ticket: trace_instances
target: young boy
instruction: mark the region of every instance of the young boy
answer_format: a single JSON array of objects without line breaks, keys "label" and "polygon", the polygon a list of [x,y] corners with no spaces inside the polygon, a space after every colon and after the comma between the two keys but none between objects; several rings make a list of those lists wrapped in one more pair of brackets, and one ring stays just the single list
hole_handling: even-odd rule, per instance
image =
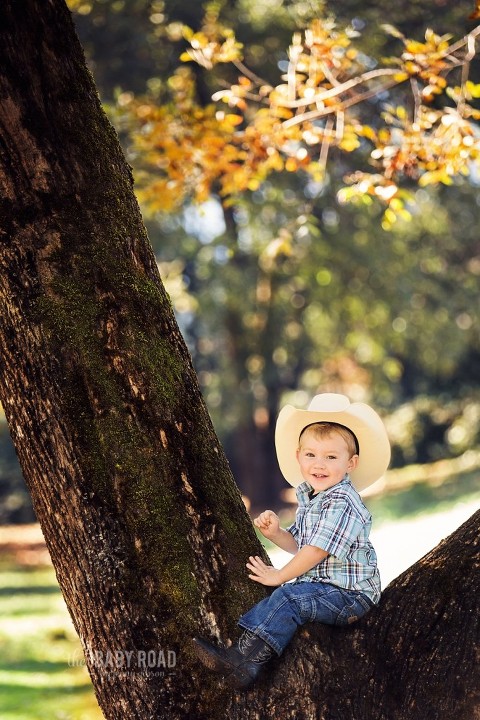
[{"label": "young boy", "polygon": [[255,680],[265,663],[274,656],[281,654],[292,638],[298,626],[310,621],[342,626],[355,622],[380,600],[380,581],[374,548],[369,540],[371,518],[358,493],[383,475],[390,459],[390,446],[383,423],[375,411],[364,403],[351,403],[345,395],[326,393],[314,397],[307,411],[285,406],[278,416],[275,439],[278,461],[286,480],[296,488],[298,506],[295,522],[285,530],[281,528],[277,515],[270,510],[263,511],[253,522],[261,533],[294,557],[279,570],[266,564],[257,556],[250,556],[247,566],[251,580],[276,589],[241,617],[238,623],[244,631],[236,645],[226,649],[218,648],[199,638],[194,639],[195,652],[205,666],[224,675],[229,685],[236,688],[246,688]]}]

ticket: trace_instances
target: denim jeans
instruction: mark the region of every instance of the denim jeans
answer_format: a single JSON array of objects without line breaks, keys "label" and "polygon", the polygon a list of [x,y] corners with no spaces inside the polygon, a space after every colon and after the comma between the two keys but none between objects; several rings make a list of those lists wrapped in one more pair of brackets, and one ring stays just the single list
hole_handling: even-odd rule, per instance
[{"label": "denim jeans", "polygon": [[300,581],[282,585],[274,590],[271,595],[265,598],[253,607],[238,620],[239,626],[252,632],[261,638],[280,655],[288,644],[299,626],[311,621],[315,621],[331,625],[343,626],[354,622],[367,612],[374,605],[365,595],[356,591],[348,591],[330,584],[321,582],[304,582]]}]

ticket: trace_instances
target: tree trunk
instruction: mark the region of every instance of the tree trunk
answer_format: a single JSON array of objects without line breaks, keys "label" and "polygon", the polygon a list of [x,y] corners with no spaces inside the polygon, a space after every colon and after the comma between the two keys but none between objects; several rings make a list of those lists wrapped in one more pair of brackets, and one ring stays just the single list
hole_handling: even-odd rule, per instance
[{"label": "tree trunk", "polygon": [[193,633],[232,639],[237,616],[265,593],[246,578],[245,562],[249,554],[261,552],[201,398],[190,360],[159,278],[132,189],[132,180],[115,135],[102,112],[66,7],[61,0],[5,0],[0,6],[0,155],[1,251],[0,298],[1,401],[61,588],[83,646],[98,700],[106,719],[258,718],[348,720],[471,720],[478,717],[478,583],[478,514],[385,592],[380,608],[356,626],[343,631],[319,626],[305,627],[257,688],[242,695],[229,692],[199,668],[188,642]]},{"label": "tree trunk", "polygon": [[[246,581],[245,562],[251,552],[262,552],[208,417],[186,349],[161,282],[132,189],[132,179],[115,134],[101,108],[65,3],[55,0],[13,0],[0,5],[0,152],[1,252],[0,295],[1,399],[18,455],[72,620],[80,637],[100,705],[107,718],[192,717],[192,709],[210,702],[205,688],[194,688],[187,641],[194,632],[229,636],[241,607],[265,595]],[[114,656],[126,667],[112,668]]]}]

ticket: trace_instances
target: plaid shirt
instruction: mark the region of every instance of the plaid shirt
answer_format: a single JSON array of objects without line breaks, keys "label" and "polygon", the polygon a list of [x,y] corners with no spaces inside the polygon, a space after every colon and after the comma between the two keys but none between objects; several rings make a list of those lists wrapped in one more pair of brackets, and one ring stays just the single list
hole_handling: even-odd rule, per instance
[{"label": "plaid shirt", "polygon": [[380,581],[375,550],[369,540],[372,518],[357,492],[353,487],[347,474],[340,482],[311,498],[309,494],[313,489],[306,481],[298,486],[296,490],[298,505],[295,522],[287,529],[295,539],[299,548],[308,545],[320,547],[329,553],[328,557],[298,579],[303,582],[327,582],[345,589],[359,591],[365,594],[376,604],[380,598]]}]

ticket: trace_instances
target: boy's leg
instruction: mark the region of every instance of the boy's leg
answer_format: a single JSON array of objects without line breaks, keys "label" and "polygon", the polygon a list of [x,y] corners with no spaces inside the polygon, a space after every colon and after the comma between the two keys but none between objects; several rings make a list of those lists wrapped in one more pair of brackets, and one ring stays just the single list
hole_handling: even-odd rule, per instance
[{"label": "boy's leg", "polygon": [[345,625],[355,621],[370,609],[371,604],[364,596],[354,592],[350,592],[326,583],[299,582],[286,584],[277,588],[270,596],[261,601],[239,619],[238,624],[243,628],[252,632],[263,640],[280,655],[288,644],[299,626],[311,621],[315,621],[333,625]]},{"label": "boy's leg", "polygon": [[244,630],[236,645],[226,648],[218,647],[201,638],[193,638],[193,645],[195,652],[205,667],[224,676],[226,682],[231,686],[239,689],[249,687],[255,680],[265,665],[275,654],[274,650],[260,638],[247,630]]},{"label": "boy's leg", "polygon": [[310,621],[317,621],[329,624],[344,625],[354,621],[367,612],[371,606],[370,602],[358,593],[349,592],[324,583],[299,582],[287,584],[275,589],[270,596],[261,601],[241,617],[238,624],[245,630],[236,646],[228,648],[216,647],[209,642],[199,638],[194,638],[194,648],[201,662],[209,669],[223,674],[229,684],[236,688],[246,688],[255,680],[264,665],[276,652],[279,656],[290,641],[298,626]]}]

